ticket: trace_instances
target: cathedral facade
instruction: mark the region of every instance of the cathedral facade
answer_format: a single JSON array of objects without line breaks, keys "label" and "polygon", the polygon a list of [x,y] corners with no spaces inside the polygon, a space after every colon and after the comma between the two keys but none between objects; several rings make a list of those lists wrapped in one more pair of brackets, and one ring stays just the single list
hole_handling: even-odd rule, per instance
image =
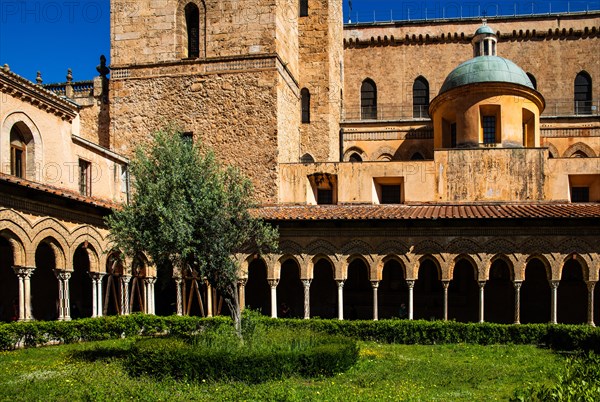
[{"label": "cathedral facade", "polygon": [[101,63],[97,80],[46,85],[28,82],[4,67],[0,73],[0,88],[5,101],[1,112],[0,251],[1,319],[61,319],[133,312],[212,315],[226,312],[220,299],[201,279],[183,271],[162,277],[142,255],[117,259],[102,219],[129,196],[127,165],[136,145],[148,141],[152,132],[168,124],[176,124],[183,133],[212,147],[224,162],[237,165],[252,179],[260,206],[254,213],[280,228],[280,252],[269,255],[239,255],[241,304],[277,318],[284,309],[286,316],[350,319],[407,318],[509,323],[538,322],[595,324],[600,300],[597,282],[600,269],[600,139],[600,13],[591,13],[362,24],[343,24],[341,0],[138,1],[111,0],[111,69]]}]

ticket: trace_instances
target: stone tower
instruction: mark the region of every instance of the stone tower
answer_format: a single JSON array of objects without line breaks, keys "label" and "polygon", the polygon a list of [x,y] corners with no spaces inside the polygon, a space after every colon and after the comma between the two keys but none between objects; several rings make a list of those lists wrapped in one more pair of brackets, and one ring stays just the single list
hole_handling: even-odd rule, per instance
[{"label": "stone tower", "polygon": [[[343,45],[343,21],[342,2],[338,0],[304,0],[308,6],[304,17],[301,11],[298,26],[299,31],[300,61],[300,88],[304,90],[303,95],[310,94],[310,122],[304,121],[301,125],[301,155],[310,155],[318,162],[331,162],[340,160],[340,142],[339,135],[342,103]],[[302,106],[306,114],[306,103]]]},{"label": "stone tower", "polygon": [[[299,163],[302,153],[311,152],[320,160],[337,160],[339,153],[339,93],[341,86],[342,30],[341,0],[309,0],[308,17],[301,17],[299,0],[152,0],[111,0],[111,147],[124,154],[131,154],[135,145],[148,139],[149,134],[169,124],[175,124],[184,132],[191,132],[195,138],[212,147],[224,162],[237,165],[252,179],[260,202],[271,203],[279,201],[279,163]],[[314,126],[302,129],[300,93],[304,85],[313,91]]]}]

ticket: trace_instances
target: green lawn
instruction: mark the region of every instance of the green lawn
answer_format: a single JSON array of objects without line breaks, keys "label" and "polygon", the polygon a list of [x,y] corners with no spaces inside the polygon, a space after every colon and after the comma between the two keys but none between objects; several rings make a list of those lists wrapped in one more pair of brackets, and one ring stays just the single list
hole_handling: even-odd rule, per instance
[{"label": "green lawn", "polygon": [[322,400],[332,401],[403,400],[426,401],[476,401],[507,400],[515,390],[527,383],[549,383],[564,366],[564,359],[557,354],[531,346],[422,345],[385,345],[369,342],[360,342],[361,356],[358,364],[347,372],[334,377],[311,380],[295,378],[249,386],[239,383],[188,384],[171,381],[157,381],[147,378],[129,378],[118,358],[104,358],[92,361],[81,358],[81,352],[100,348],[113,350],[126,349],[132,340],[117,340],[4,352],[0,354],[0,401],[112,401],[135,400],[155,401],[222,400],[286,400],[291,401]]}]

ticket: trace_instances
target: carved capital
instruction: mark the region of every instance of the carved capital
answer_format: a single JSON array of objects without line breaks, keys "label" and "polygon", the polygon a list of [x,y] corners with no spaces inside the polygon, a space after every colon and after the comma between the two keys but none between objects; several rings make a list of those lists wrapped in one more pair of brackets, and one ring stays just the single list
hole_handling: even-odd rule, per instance
[{"label": "carved capital", "polygon": [[371,285],[373,289],[378,289],[379,285],[379,281],[371,281]]},{"label": "carved capital", "polygon": [[346,280],[336,280],[338,289],[343,289],[345,281]]},{"label": "carved capital", "polygon": [[32,276],[35,269],[35,267],[15,266],[12,267],[17,276],[22,279],[29,278]]},{"label": "carved capital", "polygon": [[278,286],[279,280],[277,279],[269,279],[268,282],[271,288],[276,288]]},{"label": "carved capital", "polygon": [[556,280],[552,280],[550,281],[550,285],[552,289],[552,290],[556,290],[558,287],[560,283],[560,281]]},{"label": "carved capital", "polygon": [[521,281],[513,281],[513,284],[516,291],[520,290],[523,282]]},{"label": "carved capital", "polygon": [[304,288],[310,288],[310,287],[312,280],[310,279],[303,279],[302,281]]},{"label": "carved capital", "polygon": [[70,279],[71,275],[71,272],[63,270],[57,269],[56,270],[55,268],[54,273],[57,278],[58,279],[62,281],[66,281]]},{"label": "carved capital", "polygon": [[123,284],[125,285],[129,284],[129,283],[132,278],[131,276],[127,275],[123,275],[121,278]]},{"label": "carved capital", "polygon": [[407,285],[409,289],[413,289],[415,285],[416,280],[406,280]]},{"label": "carved capital", "polygon": [[154,285],[156,282],[157,278],[153,277],[148,277],[144,279],[145,283],[150,285]]}]

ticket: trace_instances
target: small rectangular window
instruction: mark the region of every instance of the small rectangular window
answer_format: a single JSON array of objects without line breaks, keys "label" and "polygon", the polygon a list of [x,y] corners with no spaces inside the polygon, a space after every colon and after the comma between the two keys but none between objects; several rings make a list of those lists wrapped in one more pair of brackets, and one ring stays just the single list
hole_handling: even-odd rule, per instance
[{"label": "small rectangular window", "polygon": [[381,185],[381,204],[401,204],[401,185]]},{"label": "small rectangular window", "polygon": [[184,142],[191,144],[193,144],[193,132],[183,132],[182,134],[181,132],[181,137]]},{"label": "small rectangular window", "polygon": [[572,187],[571,190],[571,202],[576,203],[580,203],[589,202],[590,198],[589,195],[589,187]]},{"label": "small rectangular window", "polygon": [[80,159],[79,162],[79,191],[81,195],[86,196],[91,196],[91,163],[87,161]]},{"label": "small rectangular window", "polygon": [[496,143],[496,116],[483,116],[483,144],[492,144]]},{"label": "small rectangular window", "polygon": [[307,17],[308,15],[308,10],[309,6],[308,4],[308,0],[299,0],[299,16],[302,17]]},{"label": "small rectangular window", "polygon": [[332,205],[333,203],[333,190],[331,189],[317,189],[317,204],[320,205]]}]

